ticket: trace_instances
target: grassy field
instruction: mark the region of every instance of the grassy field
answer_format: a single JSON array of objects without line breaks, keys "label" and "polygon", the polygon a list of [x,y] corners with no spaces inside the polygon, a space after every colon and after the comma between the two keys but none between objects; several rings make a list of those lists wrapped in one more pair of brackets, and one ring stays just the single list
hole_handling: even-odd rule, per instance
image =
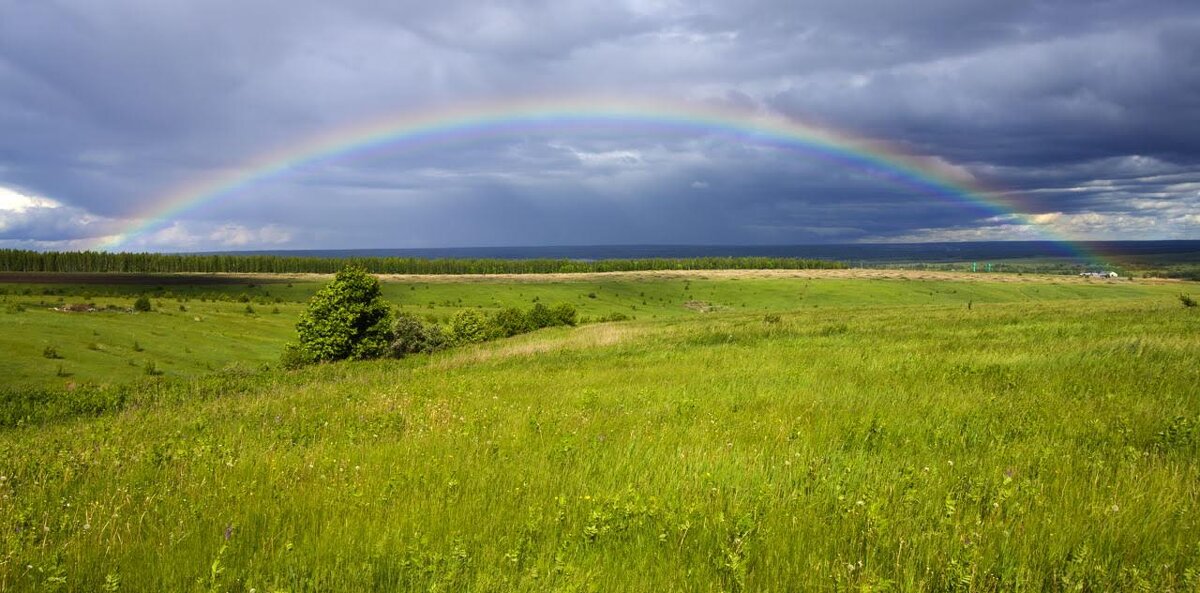
[{"label": "grassy field", "polygon": [[[276,362],[283,344],[293,337],[293,328],[304,303],[329,277],[304,274],[293,278],[220,276],[129,276],[111,284],[80,283],[67,273],[59,283],[7,282],[0,287],[0,372],[10,386],[59,386],[84,383],[123,383],[154,372],[172,376],[194,376],[235,365],[252,369]],[[389,276],[383,286],[386,297],[400,308],[431,320],[444,321],[459,308],[476,307],[490,312],[509,305],[526,308],[535,302],[574,304],[585,319],[620,313],[638,320],[689,318],[705,313],[788,311],[802,308],[957,305],[1085,299],[1176,298],[1180,284],[1143,281],[1088,281],[1062,276],[962,275],[889,272],[870,277],[868,271],[817,271],[770,273],[739,272],[614,274],[488,278]],[[149,314],[103,309],[108,306],[128,310],[137,296],[150,295],[155,307]],[[93,303],[102,311],[86,313],[63,312],[55,309],[81,303]],[[47,358],[47,347],[61,358]],[[10,274],[5,280],[20,280],[20,275]]]},{"label": "grassy field", "polygon": [[[926,590],[1197,591],[1200,579],[1200,314],[1174,299],[1188,284],[924,279],[713,277],[586,278],[576,282],[502,280],[387,284],[391,301],[438,316],[459,307],[569,301],[592,317],[614,309],[637,315],[634,321],[556,329],[400,361],[324,365],[297,371],[225,371],[202,379],[141,377],[111,410],[0,431],[0,590],[243,591],[675,591]],[[4,339],[15,340],[13,327],[63,327],[61,351],[95,331],[159,348],[141,333],[120,334],[127,322],[163,335],[162,349],[205,349],[212,363],[268,354],[270,340],[284,340],[310,284],[260,286],[286,300],[247,316],[240,301],[163,301],[154,314],[65,314],[32,306],[58,297],[9,294],[7,305],[30,303],[24,312],[3,313]],[[39,342],[4,343],[12,358],[43,359]],[[714,306],[708,314],[684,305],[698,300]],[[214,333],[178,334],[207,322]]]}]

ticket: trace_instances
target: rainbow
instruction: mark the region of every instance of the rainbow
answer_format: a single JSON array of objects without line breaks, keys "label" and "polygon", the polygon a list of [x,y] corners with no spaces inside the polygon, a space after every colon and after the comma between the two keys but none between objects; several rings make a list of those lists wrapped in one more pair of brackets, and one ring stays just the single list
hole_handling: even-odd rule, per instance
[{"label": "rainbow", "polygon": [[775,115],[696,103],[590,99],[551,99],[469,104],[450,109],[410,112],[367,120],[320,134],[264,154],[240,166],[220,171],[178,187],[152,202],[153,206],[131,219],[135,221],[115,235],[98,241],[96,250],[116,251],[133,239],[161,227],[190,210],[262,182],[311,165],[383,146],[413,148],[435,143],[544,130],[553,131],[623,126],[654,131],[680,131],[725,137],[738,142],[784,147],[851,168],[864,170],[919,193],[937,195],[981,208],[983,212],[1040,229],[1045,239],[1064,245],[1070,253],[1092,260],[1100,259],[1075,242],[1058,234],[1035,217],[1022,213],[1017,195],[988,188],[935,159],[916,157],[889,143]]}]

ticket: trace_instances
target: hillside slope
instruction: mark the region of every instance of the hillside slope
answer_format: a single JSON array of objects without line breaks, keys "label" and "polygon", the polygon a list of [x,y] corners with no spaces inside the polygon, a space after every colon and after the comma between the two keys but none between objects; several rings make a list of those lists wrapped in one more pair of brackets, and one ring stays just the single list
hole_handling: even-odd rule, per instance
[{"label": "hillside slope", "polygon": [[1,589],[93,591],[118,582],[121,590],[340,591],[399,590],[828,590],[832,588],[965,589],[1117,589],[1194,590],[1200,582],[1199,350],[1200,317],[1174,303],[1147,299],[950,306],[803,309],[774,318],[737,312],[546,331],[426,358],[336,365],[234,378],[226,395],[138,402],[121,412],[0,432]]}]

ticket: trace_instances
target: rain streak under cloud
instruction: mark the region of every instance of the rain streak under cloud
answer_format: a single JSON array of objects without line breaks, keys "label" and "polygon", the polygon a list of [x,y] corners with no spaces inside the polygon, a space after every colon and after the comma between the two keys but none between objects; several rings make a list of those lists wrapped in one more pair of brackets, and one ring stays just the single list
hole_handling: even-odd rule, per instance
[{"label": "rain streak under cloud", "polygon": [[860,0],[697,2],[387,2],[356,0],[327,5],[305,2],[0,1],[0,246],[64,249],[91,247],[139,225],[166,195],[312,137],[378,117],[532,97],[625,97],[757,111],[883,140],[954,175],[1009,192],[1025,216],[1010,216],[888,181],[886,175],[720,134],[620,126],[610,129],[538,129],[360,151],[287,171],[189,209],[129,239],[122,248],[159,250],[601,244],[792,244],[824,242],[1037,239],[1047,232],[1078,239],[1200,238],[1200,37],[1200,3],[1164,1],[1075,2],[942,0],[885,3]]}]

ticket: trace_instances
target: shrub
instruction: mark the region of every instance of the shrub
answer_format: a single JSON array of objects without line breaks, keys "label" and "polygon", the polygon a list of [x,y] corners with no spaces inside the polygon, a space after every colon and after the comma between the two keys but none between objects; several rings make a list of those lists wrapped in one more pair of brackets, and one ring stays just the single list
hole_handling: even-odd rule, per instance
[{"label": "shrub", "polygon": [[613,312],[597,317],[596,322],[610,322],[625,321],[629,319],[629,317],[623,313],[619,312]]},{"label": "shrub", "polygon": [[1182,305],[1187,308],[1197,307],[1197,301],[1191,297],[1187,294],[1180,294],[1179,299]]},{"label": "shrub", "polygon": [[143,371],[145,375],[150,376],[158,376],[163,374],[163,371],[159,370],[155,362],[148,360],[143,367]]},{"label": "shrub", "polygon": [[405,312],[397,314],[392,326],[392,337],[390,345],[390,349],[392,356],[399,358],[409,354],[429,352],[429,333],[424,323],[414,314]]},{"label": "shrub", "polygon": [[297,323],[299,346],[312,361],[326,361],[373,358],[384,354],[388,351],[391,309],[382,296],[378,280],[361,268],[348,267],[337,273],[333,280],[314,295]]},{"label": "shrub", "polygon": [[452,342],[458,344],[474,343],[484,341],[487,337],[487,321],[483,314],[475,309],[463,309],[456,312],[450,319],[449,336]]},{"label": "shrub", "polygon": [[143,295],[134,300],[133,310],[139,312],[150,312],[152,309],[151,301],[147,296]]},{"label": "shrub", "polygon": [[551,308],[550,313],[556,325],[576,326],[578,322],[578,314],[574,306],[568,303],[560,303]]},{"label": "shrub", "polygon": [[50,359],[61,359],[63,358],[57,351],[56,347],[52,346],[46,346],[43,351],[43,357]]},{"label": "shrub", "polygon": [[509,307],[499,311],[492,316],[490,320],[490,329],[495,337],[509,337],[530,331],[529,321],[525,313],[519,309],[514,307]]},{"label": "shrub", "polygon": [[448,348],[453,344],[450,337],[441,325],[426,325],[426,352],[434,352]]},{"label": "shrub", "polygon": [[527,321],[530,331],[555,325],[554,317],[550,309],[541,303],[535,303],[526,314]]},{"label": "shrub", "polygon": [[245,315],[254,315],[255,311],[251,304],[246,304],[244,311]]},{"label": "shrub", "polygon": [[771,324],[778,324],[782,322],[782,319],[780,315],[776,313],[769,313],[764,316],[764,322]]},{"label": "shrub", "polygon": [[279,363],[281,367],[288,370],[292,370],[300,368],[314,362],[298,344],[293,343],[285,344]]}]

